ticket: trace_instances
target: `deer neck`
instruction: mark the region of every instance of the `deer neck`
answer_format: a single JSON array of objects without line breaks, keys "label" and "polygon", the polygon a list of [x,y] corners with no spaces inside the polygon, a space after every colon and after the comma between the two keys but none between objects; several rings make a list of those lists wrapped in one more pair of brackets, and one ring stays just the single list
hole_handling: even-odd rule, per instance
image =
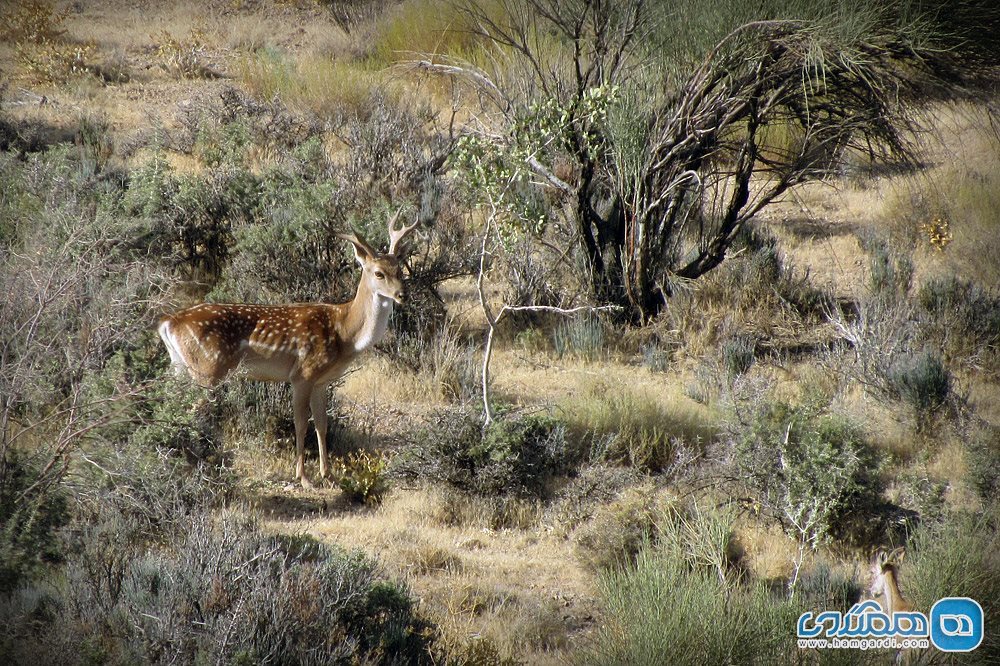
[{"label": "deer neck", "polygon": [[905,612],[908,608],[909,604],[904,600],[899,590],[895,572],[891,569],[884,571],[884,588],[883,592],[885,601],[886,612],[890,614],[897,612]]},{"label": "deer neck", "polygon": [[393,308],[394,301],[371,290],[368,285],[366,280],[362,278],[355,297],[350,304],[347,320],[347,333],[353,341],[353,348],[355,352],[362,352],[378,343],[384,337]]}]

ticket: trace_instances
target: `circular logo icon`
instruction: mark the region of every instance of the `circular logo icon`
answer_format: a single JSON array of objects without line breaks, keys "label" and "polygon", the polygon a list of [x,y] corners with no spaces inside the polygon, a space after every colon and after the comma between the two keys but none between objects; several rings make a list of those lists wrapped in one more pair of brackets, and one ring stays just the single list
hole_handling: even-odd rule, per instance
[{"label": "circular logo icon", "polygon": [[943,652],[966,652],[976,649],[983,640],[984,614],[981,605],[975,600],[965,597],[949,597],[938,600],[930,610],[930,639],[933,645]]}]

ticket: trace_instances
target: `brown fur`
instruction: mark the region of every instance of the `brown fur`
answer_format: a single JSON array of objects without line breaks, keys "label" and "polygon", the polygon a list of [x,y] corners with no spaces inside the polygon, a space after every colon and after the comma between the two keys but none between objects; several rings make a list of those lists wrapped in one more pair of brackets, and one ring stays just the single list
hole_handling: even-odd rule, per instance
[{"label": "brown fur", "polygon": [[899,579],[898,568],[905,556],[905,551],[900,547],[888,553],[883,550],[879,551],[874,558],[872,566],[872,584],[870,590],[874,598],[878,598],[887,614],[914,611],[914,606],[902,596],[898,583]]}]

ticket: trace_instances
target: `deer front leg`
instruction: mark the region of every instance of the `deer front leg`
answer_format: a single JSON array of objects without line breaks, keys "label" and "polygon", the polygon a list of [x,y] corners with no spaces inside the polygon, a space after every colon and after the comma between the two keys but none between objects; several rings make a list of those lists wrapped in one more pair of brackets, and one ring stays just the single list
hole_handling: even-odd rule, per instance
[{"label": "deer front leg", "polygon": [[326,478],[328,469],[327,438],[328,415],[327,410],[327,385],[321,385],[314,388],[311,395],[310,404],[313,421],[316,428],[320,462],[320,479]]},{"label": "deer front leg", "polygon": [[304,447],[306,431],[308,425],[309,405],[311,392],[310,387],[306,386],[293,384],[292,389],[293,412],[296,441],[296,466],[295,479],[300,481],[302,486],[307,489],[312,487],[304,471]]}]

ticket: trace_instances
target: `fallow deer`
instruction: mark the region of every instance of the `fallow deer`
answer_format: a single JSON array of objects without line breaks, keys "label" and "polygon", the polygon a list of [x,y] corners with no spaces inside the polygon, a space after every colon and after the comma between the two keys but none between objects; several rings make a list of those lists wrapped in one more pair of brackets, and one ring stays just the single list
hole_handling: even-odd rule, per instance
[{"label": "fallow deer", "polygon": [[296,443],[295,478],[305,487],[312,487],[304,470],[304,443],[310,409],[317,433],[321,479],[327,475],[327,387],[342,375],[356,357],[379,342],[385,335],[394,304],[402,304],[404,293],[399,254],[401,242],[418,224],[396,226],[398,211],[388,222],[390,241],[387,253],[381,254],[357,234],[339,236],[352,244],[362,272],[354,300],[339,304],[312,303],[275,305],[205,303],[182,310],[161,320],[158,330],[179,375],[186,371],[200,385],[212,387],[237,369],[251,379],[291,383]]}]

